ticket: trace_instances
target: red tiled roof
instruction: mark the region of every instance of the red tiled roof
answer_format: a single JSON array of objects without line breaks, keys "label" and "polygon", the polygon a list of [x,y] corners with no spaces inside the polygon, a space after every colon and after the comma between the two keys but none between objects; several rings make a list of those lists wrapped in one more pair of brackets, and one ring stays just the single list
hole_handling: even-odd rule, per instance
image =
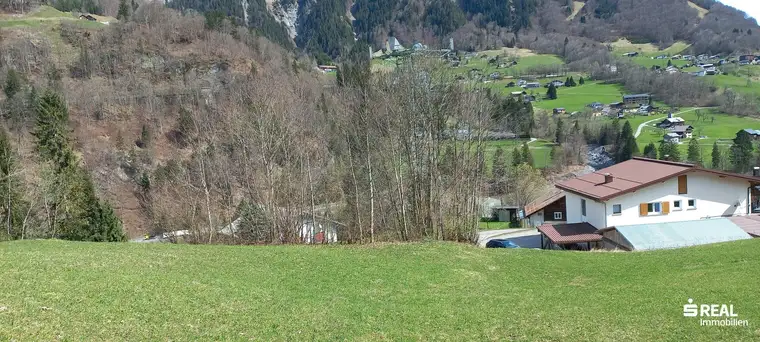
[{"label": "red tiled roof", "polygon": [[583,222],[585,223],[561,224],[546,224],[542,225],[537,228],[540,232],[547,236],[551,241],[557,244],[565,244],[585,242],[593,242],[602,240],[602,235],[596,234],[597,229],[593,225]]},{"label": "red tiled roof", "polygon": [[[701,168],[692,164],[666,161],[644,158],[634,158],[629,160],[595,172],[557,184],[557,188],[593,199],[604,201],[626,193],[632,192],[645,187],[691,171],[701,171],[716,174],[722,177],[731,177],[743,179],[753,182],[760,183],[760,178],[749,176]],[[605,183],[605,174],[609,174],[613,177],[611,182]]]},{"label": "red tiled roof", "polygon": [[752,215],[748,216],[742,216],[730,217],[729,220],[750,235],[754,237],[760,237],[760,216]]},{"label": "red tiled roof", "polygon": [[543,209],[547,206],[557,201],[565,196],[564,192],[560,191],[554,191],[546,196],[544,196],[533,202],[525,206],[525,216],[527,217]]}]

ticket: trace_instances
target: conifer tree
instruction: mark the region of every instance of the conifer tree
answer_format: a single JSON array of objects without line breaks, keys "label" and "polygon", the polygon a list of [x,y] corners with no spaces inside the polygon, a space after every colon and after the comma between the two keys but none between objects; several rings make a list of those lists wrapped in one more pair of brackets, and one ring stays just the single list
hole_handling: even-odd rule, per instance
[{"label": "conifer tree", "polygon": [[513,166],[517,166],[523,163],[522,153],[521,153],[520,149],[516,146],[512,152],[512,164]]},{"label": "conifer tree", "polygon": [[657,148],[654,143],[650,142],[644,149],[643,156],[647,158],[653,159],[657,159]]},{"label": "conifer tree", "polygon": [[692,163],[702,165],[702,159],[700,147],[698,140],[694,138],[692,138],[688,145],[687,160]]},{"label": "conifer tree", "polygon": [[5,93],[7,98],[11,98],[17,93],[21,90],[21,81],[20,77],[17,72],[13,69],[8,69],[5,85],[3,89]]},{"label": "conifer tree", "polygon": [[565,133],[564,123],[562,119],[558,117],[556,125],[555,139],[557,144],[563,144],[565,141],[566,134]]},{"label": "conifer tree", "polygon": [[716,141],[713,145],[712,152],[711,168],[719,170],[722,169],[721,161],[722,157],[721,155],[721,151]]},{"label": "conifer tree", "polygon": [[632,129],[630,124],[627,120],[623,127],[620,135],[619,142],[616,147],[617,149],[616,157],[616,161],[619,162],[625,161],[631,159],[634,155],[638,154],[639,151],[635,137],[633,135]]},{"label": "conifer tree", "polygon": [[37,102],[37,119],[33,134],[37,139],[37,150],[42,160],[52,164],[54,189],[51,195],[51,207],[57,208],[56,215],[50,218],[56,236],[63,239],[85,241],[122,241],[126,239],[119,219],[108,204],[99,200],[96,195],[93,182],[85,170],[79,167],[68,137],[68,111],[62,96],[48,90]]},{"label": "conifer tree", "polygon": [[121,21],[125,21],[129,19],[130,15],[130,6],[127,2],[126,0],[120,0],[119,3],[118,11],[117,15],[117,19]]},{"label": "conifer tree", "polygon": [[531,167],[535,167],[534,160],[531,152],[527,143],[522,144],[522,162],[531,166]]},{"label": "conifer tree", "polygon": [[737,133],[730,150],[730,154],[729,156],[735,172],[742,173],[749,171],[754,149],[752,143],[752,139],[746,131],[742,130]]},{"label": "conifer tree", "polygon": [[557,99],[557,91],[555,85],[552,83],[550,83],[546,95],[548,99],[553,100]]},{"label": "conifer tree", "polygon": [[579,85],[584,85],[585,82],[583,77],[580,77],[579,81],[578,82]]}]

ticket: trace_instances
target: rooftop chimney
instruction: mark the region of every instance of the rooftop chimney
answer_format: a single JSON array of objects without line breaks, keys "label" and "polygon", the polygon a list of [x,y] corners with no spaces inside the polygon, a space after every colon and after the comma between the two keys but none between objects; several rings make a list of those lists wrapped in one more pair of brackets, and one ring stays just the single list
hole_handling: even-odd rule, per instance
[{"label": "rooftop chimney", "polygon": [[668,117],[669,119],[672,118],[672,114],[673,115],[671,111],[669,114],[668,112]]},{"label": "rooftop chimney", "polygon": [[612,182],[613,180],[613,176],[610,174],[609,173],[605,173],[604,176],[604,183],[602,184],[607,184]]},{"label": "rooftop chimney", "polygon": [[760,167],[754,167],[753,170],[753,176],[758,177],[760,177]]}]

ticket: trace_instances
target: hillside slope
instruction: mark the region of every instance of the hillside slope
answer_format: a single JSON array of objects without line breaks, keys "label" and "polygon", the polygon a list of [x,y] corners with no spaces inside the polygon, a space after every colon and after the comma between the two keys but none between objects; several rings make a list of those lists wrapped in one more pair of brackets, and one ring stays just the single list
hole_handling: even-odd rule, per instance
[{"label": "hillside slope", "polygon": [[[366,40],[377,48],[382,48],[387,37],[396,36],[408,47],[417,41],[432,46],[446,46],[450,37],[455,39],[457,47],[468,50],[481,50],[514,45],[522,35],[558,33],[589,38],[601,42],[608,42],[623,38],[638,42],[651,42],[664,48],[680,40],[693,45],[693,53],[731,53],[738,49],[760,50],[760,35],[752,35],[750,30],[760,30],[755,21],[744,18],[744,13],[711,0],[686,1],[682,0],[643,0],[634,2],[618,0],[590,0],[583,2],[570,2],[563,0],[519,0],[507,5],[508,0],[486,2],[469,0],[441,1],[360,0],[349,2],[338,0],[273,0],[264,5],[263,0],[255,0],[252,4],[266,20],[249,21],[250,27],[259,28],[275,41],[281,41],[281,34],[275,34],[271,21],[279,21],[286,28],[295,44],[312,52],[321,51],[335,58],[339,53],[335,46],[350,44],[354,37],[345,27],[350,24],[357,38]],[[169,5],[179,8],[194,8],[202,11],[219,10],[242,19],[242,3],[224,2],[210,5],[192,0],[173,0]],[[269,11],[262,14],[260,10],[266,7]]]},{"label": "hillside slope", "polygon": [[[5,126],[9,129],[18,148],[18,153],[30,199],[34,205],[28,216],[31,221],[27,236],[45,237],[45,221],[44,190],[34,188],[46,178],[45,166],[40,164],[35,149],[35,109],[31,99],[34,92],[50,89],[60,91],[68,103],[72,141],[81,163],[91,176],[101,197],[111,202],[130,236],[165,230],[181,224],[172,219],[183,206],[176,198],[195,200],[188,194],[201,185],[188,173],[198,166],[197,149],[192,145],[201,133],[211,133],[221,118],[216,112],[221,104],[228,108],[234,104],[225,100],[230,91],[241,91],[241,85],[258,76],[261,84],[271,85],[274,79],[283,87],[295,84],[311,97],[323,82],[309,72],[297,72],[303,66],[283,49],[267,40],[227,24],[223,32],[206,30],[204,17],[185,17],[158,4],[141,6],[132,19],[139,22],[106,25],[77,19],[71,14],[45,7],[29,14],[0,18],[0,33],[4,38],[0,44],[0,79],[4,85],[11,70],[22,75],[19,93],[11,99],[0,95]],[[177,186],[173,177],[187,177]],[[187,187],[180,197],[175,191],[183,186]],[[215,120],[215,125],[204,126],[209,120]],[[39,13],[46,13],[41,21]]]},{"label": "hillside slope", "polygon": [[[627,340],[751,341],[759,339],[760,299],[756,294],[756,275],[760,270],[760,241],[755,240],[655,252],[601,253],[484,249],[462,244],[402,244],[350,247],[271,246],[267,247],[76,243],[56,241],[24,241],[0,244],[0,340],[49,340],[59,338],[77,340],[172,340],[505,340],[521,341],[574,340],[594,341]],[[750,321],[750,327],[699,327],[699,318],[683,317],[683,306],[690,297],[697,303],[733,304],[739,319]]]}]

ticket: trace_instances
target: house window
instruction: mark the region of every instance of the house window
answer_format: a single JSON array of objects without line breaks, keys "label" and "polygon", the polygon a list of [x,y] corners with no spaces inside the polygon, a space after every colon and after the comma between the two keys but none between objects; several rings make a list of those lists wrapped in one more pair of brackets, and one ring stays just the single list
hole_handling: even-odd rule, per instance
[{"label": "house window", "polygon": [[585,199],[581,199],[581,212],[582,216],[586,216],[586,201]]},{"label": "house window", "polygon": [[696,200],[694,199],[689,199],[687,202],[687,209],[696,209]]},{"label": "house window", "polygon": [[682,210],[681,201],[679,200],[677,200],[673,202],[675,204],[673,205],[674,209],[672,210]]},{"label": "house window", "polygon": [[554,219],[557,220],[561,220],[563,216],[562,213],[563,212],[556,212],[552,213],[554,214]]},{"label": "house window", "polygon": [[648,203],[647,206],[648,214],[657,214],[661,213],[661,203],[657,202],[655,203]]},{"label": "house window", "polygon": [[621,214],[622,210],[622,209],[620,204],[614,204],[612,208],[613,214],[613,215],[617,215]]}]

